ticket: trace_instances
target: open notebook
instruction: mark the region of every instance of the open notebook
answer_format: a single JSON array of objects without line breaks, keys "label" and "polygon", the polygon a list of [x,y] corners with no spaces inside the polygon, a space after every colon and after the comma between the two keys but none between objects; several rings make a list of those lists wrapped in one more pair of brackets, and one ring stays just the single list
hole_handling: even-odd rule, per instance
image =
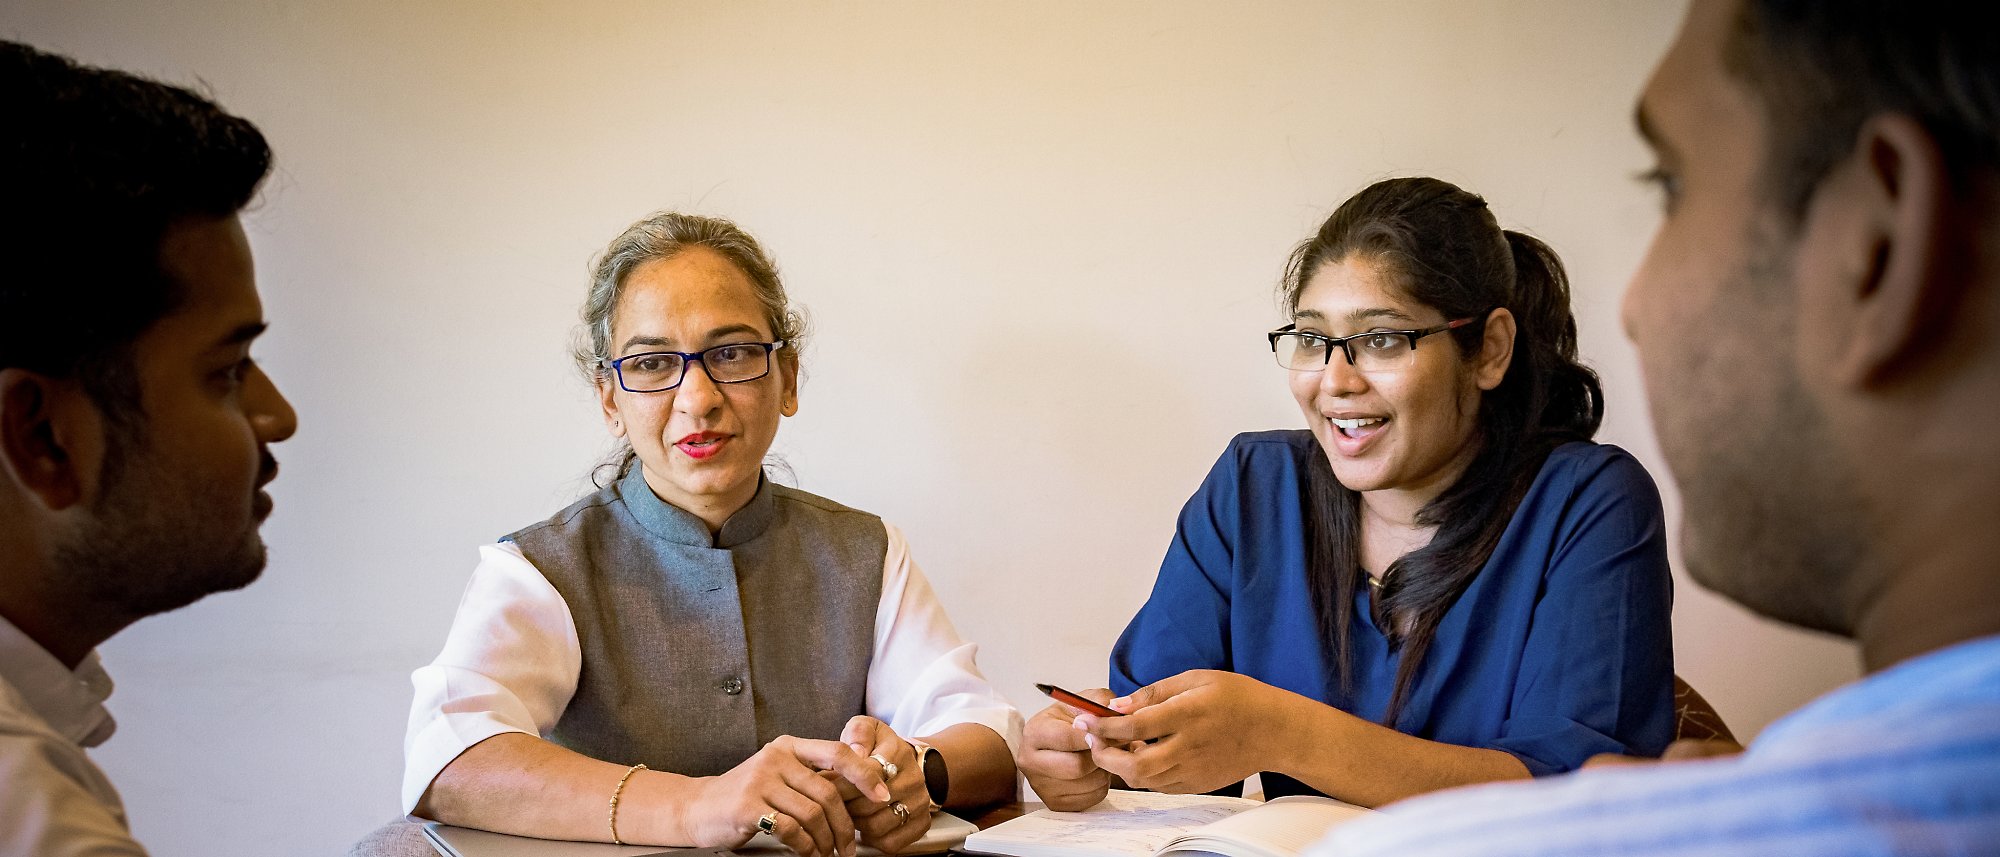
[{"label": "open notebook", "polygon": [[1199,795],[1170,795],[1114,790],[1099,804],[1081,812],[1038,811],[966,837],[964,851],[1023,857],[1151,857],[1179,852],[1209,852],[1236,857],[1294,857],[1334,826],[1368,814],[1369,810],[1324,797],[1290,796],[1263,802],[1248,799]]},{"label": "open notebook", "polygon": [[[730,850],[684,849],[536,839],[457,827],[431,822],[424,826],[426,837],[443,857],[646,857],[669,854],[691,857],[702,854],[730,857]],[[902,853],[908,855],[943,853],[957,846],[977,829],[974,825],[948,813],[933,813],[930,831]],[[746,857],[774,857],[793,854],[774,838],[761,833],[732,853]],[[865,847],[858,849],[858,857],[884,857],[877,849]]]}]

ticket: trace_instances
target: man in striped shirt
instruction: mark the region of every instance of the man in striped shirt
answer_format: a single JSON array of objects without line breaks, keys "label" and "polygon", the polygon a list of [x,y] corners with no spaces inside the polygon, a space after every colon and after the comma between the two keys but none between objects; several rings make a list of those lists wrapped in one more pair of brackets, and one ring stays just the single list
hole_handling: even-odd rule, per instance
[{"label": "man in striped shirt", "polygon": [[1987,4],[1940,0],[1694,0],[1680,34],[1642,95],[1637,123],[1656,156],[1666,214],[1625,300],[1625,326],[1640,350],[1659,435],[1685,499],[1684,558],[1695,579],[1765,616],[1856,639],[1868,675],[1775,723],[1742,755],[1595,770],[1531,784],[1486,786],[1413,800],[1336,831],[1312,850],[1313,857],[1488,855],[2000,855],[2000,274],[2000,40]]}]

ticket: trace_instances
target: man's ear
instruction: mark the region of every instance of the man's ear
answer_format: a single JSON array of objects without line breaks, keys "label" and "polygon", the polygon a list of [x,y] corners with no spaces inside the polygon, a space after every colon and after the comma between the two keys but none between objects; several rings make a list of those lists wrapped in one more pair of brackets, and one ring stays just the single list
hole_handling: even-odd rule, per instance
[{"label": "man's ear", "polygon": [[[1964,261],[1953,258],[1959,246],[1949,171],[1935,137],[1915,119],[1901,114],[1882,114],[1865,121],[1848,160],[1834,166],[1808,210],[1800,245],[1802,252],[1827,254],[1819,264],[1832,267],[1832,283],[1801,282],[1802,289],[1833,288],[1833,293],[1801,299],[1823,304],[1821,311],[1801,320],[1806,325],[1829,319],[1840,340],[1828,344],[1833,381],[1848,386],[1864,386],[1884,380],[1939,341],[1966,284]],[[1833,230],[1832,236],[1813,236],[1815,230]]]},{"label": "man's ear", "polygon": [[103,421],[95,406],[75,401],[85,396],[71,385],[21,368],[0,368],[0,473],[25,497],[32,497],[52,512],[68,508],[85,500],[84,487],[94,475],[95,468],[88,463],[102,461]]}]

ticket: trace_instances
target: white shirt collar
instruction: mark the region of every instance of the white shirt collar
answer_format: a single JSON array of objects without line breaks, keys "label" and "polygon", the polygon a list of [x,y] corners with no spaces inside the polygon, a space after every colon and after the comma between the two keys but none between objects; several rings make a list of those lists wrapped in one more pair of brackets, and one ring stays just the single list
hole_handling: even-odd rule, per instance
[{"label": "white shirt collar", "polygon": [[95,651],[88,653],[75,670],[68,669],[54,656],[4,618],[0,618],[0,677],[18,692],[32,710],[60,734],[83,747],[95,747],[109,738],[115,730],[115,721],[102,705],[112,692],[113,684]]}]

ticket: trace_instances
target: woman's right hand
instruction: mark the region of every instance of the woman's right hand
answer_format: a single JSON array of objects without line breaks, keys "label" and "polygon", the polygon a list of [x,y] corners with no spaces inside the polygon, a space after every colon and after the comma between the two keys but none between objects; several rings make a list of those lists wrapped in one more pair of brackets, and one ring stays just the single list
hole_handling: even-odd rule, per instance
[{"label": "woman's right hand", "polygon": [[[1112,776],[1098,767],[1092,759],[1085,733],[1073,725],[1078,710],[1057,702],[1036,714],[1027,722],[1016,762],[1036,793],[1051,810],[1080,811],[1101,802],[1111,786]],[[1107,703],[1115,696],[1107,689],[1082,690],[1081,695],[1101,703]]]},{"label": "woman's right hand", "polygon": [[856,845],[855,827],[837,786],[820,772],[825,771],[886,804],[891,798],[879,765],[840,742],[781,736],[729,771],[706,781],[686,810],[683,826],[694,847],[737,848],[759,833],[759,819],[768,813],[775,813],[775,837],[802,857],[853,857]]}]

